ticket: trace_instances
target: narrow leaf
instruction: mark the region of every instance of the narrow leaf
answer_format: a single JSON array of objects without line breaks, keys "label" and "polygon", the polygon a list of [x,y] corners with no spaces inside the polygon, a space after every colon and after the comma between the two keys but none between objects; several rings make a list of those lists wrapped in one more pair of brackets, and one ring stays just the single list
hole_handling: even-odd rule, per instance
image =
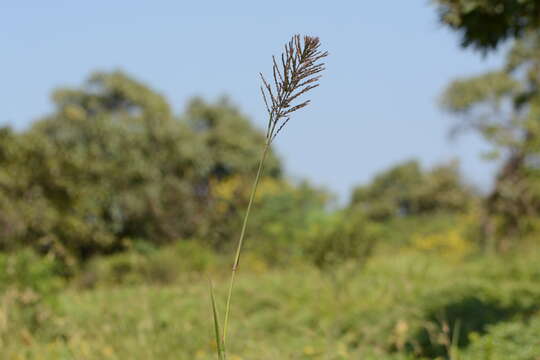
[{"label": "narrow leaf", "polygon": [[213,316],[214,324],[215,336],[217,347],[218,360],[225,360],[225,353],[221,337],[221,332],[219,322],[219,318],[214,292],[213,285],[210,280],[210,289],[211,301]]}]

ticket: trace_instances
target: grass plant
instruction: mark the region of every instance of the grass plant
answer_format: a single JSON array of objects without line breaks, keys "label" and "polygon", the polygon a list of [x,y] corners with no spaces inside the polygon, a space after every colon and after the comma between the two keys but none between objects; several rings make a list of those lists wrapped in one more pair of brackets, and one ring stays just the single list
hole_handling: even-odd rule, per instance
[{"label": "grass plant", "polygon": [[301,96],[319,85],[320,74],[324,69],[324,64],[320,61],[329,54],[325,51],[320,50],[320,42],[318,37],[294,35],[286,45],[280,59],[273,56],[273,84],[269,83],[261,73],[262,84],[260,88],[268,116],[268,121],[265,142],[243,221],[232,267],[229,289],[226,302],[223,330],[220,331],[217,307],[213,290],[211,288],[212,307],[217,346],[218,360],[226,360],[226,348],[227,334],[231,310],[231,303],[236,276],[238,269],[250,214],[252,210],[253,201],[264,169],[264,164],[272,142],[289,121],[293,113],[309,104],[310,100],[298,101]]}]

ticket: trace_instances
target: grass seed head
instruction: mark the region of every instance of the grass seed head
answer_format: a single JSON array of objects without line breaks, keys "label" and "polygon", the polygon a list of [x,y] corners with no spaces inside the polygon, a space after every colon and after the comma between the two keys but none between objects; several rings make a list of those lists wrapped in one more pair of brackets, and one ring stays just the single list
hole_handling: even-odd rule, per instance
[{"label": "grass seed head", "polygon": [[329,54],[325,51],[319,50],[320,42],[318,37],[294,35],[290,41],[284,46],[284,50],[279,61],[273,56],[273,84],[269,83],[261,73],[262,84],[261,91],[269,117],[268,127],[266,135],[268,142],[272,141],[289,120],[292,113],[308,105],[311,100],[298,101],[299,97],[319,85],[320,74],[324,69],[324,64],[320,60]]}]

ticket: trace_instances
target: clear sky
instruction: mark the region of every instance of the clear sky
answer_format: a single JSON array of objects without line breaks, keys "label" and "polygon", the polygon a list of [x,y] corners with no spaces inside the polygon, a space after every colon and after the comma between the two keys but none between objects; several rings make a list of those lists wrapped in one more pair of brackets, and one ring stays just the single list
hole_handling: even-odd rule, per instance
[{"label": "clear sky", "polygon": [[400,161],[418,157],[426,167],[456,157],[461,160],[463,172],[470,181],[485,189],[489,186],[494,167],[480,159],[480,153],[487,148],[476,136],[466,136],[457,141],[448,141],[448,131],[455,119],[442,112],[437,105],[439,95],[449,81],[456,77],[474,74],[498,66],[502,56],[496,55],[483,59],[480,54],[460,49],[458,36],[438,25],[435,10],[427,0],[393,1],[191,1],[49,1],[16,1],[0,3],[0,125],[8,124],[20,129],[52,109],[48,96],[53,88],[66,85],[79,85],[92,70],[123,69],[165,95],[177,111],[181,112],[188,99],[194,95],[201,95],[210,100],[227,93],[253,121],[263,126],[265,122],[264,106],[260,97],[258,71],[269,74],[272,54],[279,54],[283,43],[296,33],[320,36],[323,45],[330,53],[321,86],[312,93],[312,105],[296,114],[277,141],[277,150],[284,160],[289,174],[296,178],[307,178],[336,192],[344,201],[352,186],[369,181],[374,174]]}]

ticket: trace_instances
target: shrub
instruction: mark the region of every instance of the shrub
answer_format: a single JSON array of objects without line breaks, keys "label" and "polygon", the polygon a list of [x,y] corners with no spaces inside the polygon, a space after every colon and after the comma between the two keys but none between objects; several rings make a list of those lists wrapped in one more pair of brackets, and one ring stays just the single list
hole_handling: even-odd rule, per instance
[{"label": "shrub", "polygon": [[13,253],[0,253],[0,293],[7,291],[8,288],[15,288],[21,291],[30,290],[40,295],[45,295],[54,294],[63,287],[64,282],[63,275],[64,269],[61,263],[51,256],[40,256],[30,249],[23,249]]},{"label": "shrub", "polygon": [[92,260],[77,278],[76,283],[82,287],[92,287],[102,285],[133,284],[165,284],[172,283],[187,276],[208,271],[214,267],[219,266],[220,261],[212,249],[203,246],[193,241],[179,241],[175,244],[151,251],[147,246],[140,245],[137,247],[145,252],[133,250]]},{"label": "shrub", "polygon": [[11,254],[0,253],[0,342],[6,337],[10,336],[11,331],[16,328],[21,329],[26,332],[34,332],[47,324],[52,310],[56,304],[56,294],[64,287],[63,268],[62,264],[50,256],[40,256],[29,249],[24,249]]},{"label": "shrub", "polygon": [[323,268],[335,265],[349,260],[353,260],[358,264],[362,264],[372,252],[377,241],[380,237],[381,226],[366,219],[362,214],[357,212],[348,211],[346,212],[341,212],[323,217],[317,222],[313,222],[304,235],[304,237],[301,241],[305,248],[305,257],[311,262],[317,266]]},{"label": "shrub", "polygon": [[539,339],[540,329],[540,316],[537,315],[528,321],[516,321],[498,324],[489,327],[487,332],[483,337],[476,333],[470,334],[471,345],[463,352],[462,359],[467,360],[485,359],[494,360],[504,360],[508,359],[517,360],[537,360],[540,353],[540,343]]}]

